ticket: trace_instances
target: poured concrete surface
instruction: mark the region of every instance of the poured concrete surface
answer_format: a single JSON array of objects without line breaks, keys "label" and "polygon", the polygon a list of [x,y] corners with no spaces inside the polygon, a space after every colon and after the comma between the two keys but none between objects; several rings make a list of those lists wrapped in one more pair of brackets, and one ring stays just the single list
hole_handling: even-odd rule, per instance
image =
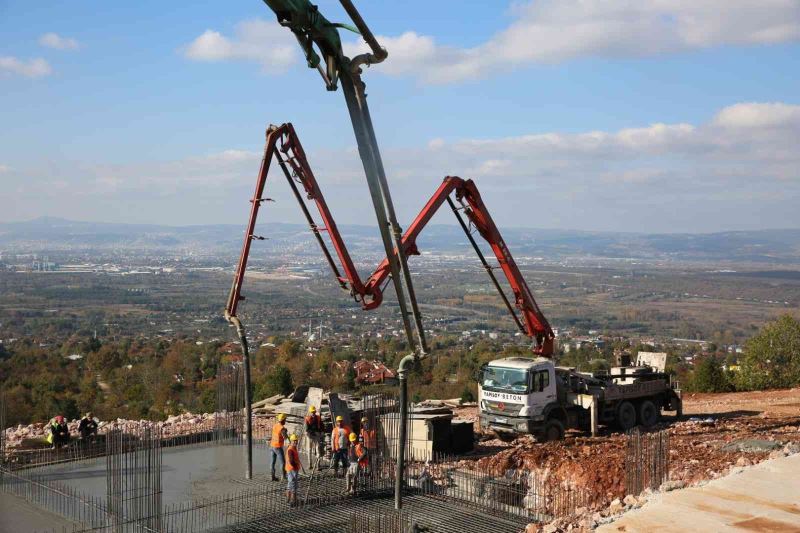
[{"label": "poured concrete surface", "polygon": [[615,522],[600,527],[597,531],[606,532],[708,531],[800,532],[800,453],[792,456],[770,460],[731,475],[710,482],[703,486],[674,491],[656,496],[642,508],[628,512]]},{"label": "poured concrete surface", "polygon": [[[221,495],[246,489],[244,463],[245,446],[239,445],[204,445],[200,446],[167,448],[163,450],[162,465],[162,501],[164,505],[187,502],[194,499]],[[86,494],[105,499],[107,494],[106,467],[106,458],[100,458],[95,460],[52,467],[39,472],[45,474],[46,479],[68,484]],[[263,447],[254,447],[254,476],[265,476],[268,472],[269,450]]]},{"label": "poured concrete surface", "polygon": [[21,498],[13,495],[0,492],[0,533],[16,533],[37,531],[60,530],[65,527],[68,532],[72,530],[74,523],[52,513],[45,511]]}]

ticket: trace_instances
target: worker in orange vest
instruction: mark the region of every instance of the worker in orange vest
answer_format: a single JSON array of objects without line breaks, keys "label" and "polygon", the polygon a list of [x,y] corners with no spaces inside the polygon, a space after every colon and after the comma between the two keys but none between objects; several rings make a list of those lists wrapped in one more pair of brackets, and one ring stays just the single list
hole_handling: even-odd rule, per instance
[{"label": "worker in orange vest", "polygon": [[335,476],[339,478],[339,464],[341,463],[344,471],[346,471],[349,465],[347,453],[348,453],[348,440],[351,433],[349,429],[344,424],[344,420],[342,416],[336,416],[335,420],[336,424],[331,435],[331,445],[333,453],[332,462]]},{"label": "worker in orange vest", "polygon": [[360,436],[363,441],[363,444],[367,451],[369,458],[369,463],[367,471],[371,474],[374,469],[375,463],[377,456],[377,433],[375,429],[371,427],[370,420],[366,417],[361,418],[361,425]]},{"label": "worker in orange vest", "polygon": [[363,477],[369,465],[369,454],[363,442],[363,437],[356,437],[355,433],[351,433],[349,437],[350,443],[348,450],[348,458],[350,462],[347,472],[347,494],[352,495],[356,494],[358,487],[358,481],[359,477]]},{"label": "worker in orange vest", "polygon": [[277,461],[281,463],[280,467],[284,481],[287,477],[284,467],[285,460],[284,457],[284,442],[288,435],[285,425],[286,417],[284,413],[277,414],[277,423],[272,427],[271,450],[271,477],[272,481],[278,481],[275,470]]},{"label": "worker in orange vest", "polygon": [[310,465],[314,454],[318,457],[322,457],[324,453],[323,423],[321,417],[317,414],[315,405],[311,405],[305,418],[305,429],[308,440],[308,460]]},{"label": "worker in orange vest", "polygon": [[287,485],[287,501],[292,508],[297,505],[298,478],[301,465],[299,454],[297,447],[297,435],[293,433],[289,437],[289,446],[286,452],[286,463],[285,470],[288,478]]}]

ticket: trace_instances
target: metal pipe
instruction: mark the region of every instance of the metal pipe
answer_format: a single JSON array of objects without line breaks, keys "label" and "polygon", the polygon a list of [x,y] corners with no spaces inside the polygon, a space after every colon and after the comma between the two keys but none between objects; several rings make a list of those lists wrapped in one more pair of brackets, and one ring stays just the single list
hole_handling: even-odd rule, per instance
[{"label": "metal pipe", "polygon": [[350,115],[370,194],[373,202],[381,236],[392,274],[392,279],[397,296],[406,335],[409,342],[412,346],[414,337],[410,321],[404,289],[402,284],[398,259],[401,254],[404,258],[402,247],[398,247],[399,254],[395,254],[390,228],[392,223],[387,218],[386,200],[379,182],[375,152],[377,148],[372,141],[366,130],[365,114],[362,105],[363,101],[357,95],[354,79],[349,76],[341,77],[343,91]]},{"label": "metal pipe", "polygon": [[342,276],[325,242],[320,233],[319,229],[306,205],[298,188],[295,182],[292,178],[291,174],[284,161],[280,156],[277,156],[278,163],[283,172],[308,223],[310,228],[322,250],[324,255],[338,282],[342,288],[347,289],[346,283],[342,280]]},{"label": "metal pipe", "polygon": [[378,215],[387,255],[391,271],[410,345],[413,345],[403,287],[399,277],[402,276],[408,296],[417,334],[418,352],[423,358],[428,351],[420,311],[417,303],[405,252],[402,245],[402,232],[397,220],[368,107],[363,83],[358,75],[342,76],[342,87],[351,117],[362,161],[375,205],[376,214],[380,211],[378,204],[383,205],[383,213]]},{"label": "metal pipe", "polygon": [[368,65],[382,62],[387,58],[388,54],[385,48],[381,47],[356,8],[350,0],[339,0],[343,7],[352,20],[359,31],[362,37],[371,49],[373,53],[362,54],[355,57],[350,61],[350,69],[352,73],[358,73],[361,64],[366,64]]},{"label": "metal pipe", "polygon": [[527,333],[524,327],[493,272],[492,268],[488,263],[466,224],[463,220],[455,204],[448,195],[447,201],[466,236],[473,247],[487,273],[491,279],[494,285],[519,329],[523,333]]},{"label": "metal pipe", "polygon": [[238,317],[226,315],[227,320],[235,326],[242,346],[242,351],[244,371],[244,390],[245,412],[246,455],[246,479],[252,479],[253,471],[253,453],[252,430],[252,423],[251,380],[249,350],[244,327]]},{"label": "metal pipe", "polygon": [[416,362],[417,358],[415,354],[409,354],[402,359],[398,367],[398,374],[400,390],[400,421],[395,482],[395,509],[399,511],[402,507],[402,495],[404,471],[405,453],[407,433],[408,409],[407,386],[407,373],[413,366]]}]

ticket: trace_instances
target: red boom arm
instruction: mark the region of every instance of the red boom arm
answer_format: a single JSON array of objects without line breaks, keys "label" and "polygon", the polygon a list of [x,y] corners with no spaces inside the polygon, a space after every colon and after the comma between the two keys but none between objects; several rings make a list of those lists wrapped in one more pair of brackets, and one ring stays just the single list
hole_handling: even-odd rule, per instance
[{"label": "red boom arm", "polygon": [[[241,289],[251,241],[259,238],[253,234],[260,204],[267,199],[262,196],[272,155],[276,157],[340,285],[349,289],[350,293],[367,310],[377,308],[382,302],[382,286],[391,274],[388,259],[384,259],[364,284],[361,280],[329,210],[292,125],[287,123],[279,127],[270,127],[252,205],[250,220],[241,255],[226,309],[226,316],[236,316],[237,303],[243,299]],[[554,333],[538,306],[521,273],[481,198],[473,181],[449,175],[443,182],[418,215],[403,236],[401,242],[406,255],[419,255],[415,240],[440,207],[446,202],[450,205],[512,315],[524,333],[535,340],[534,354],[550,357],[553,352]],[[467,227],[461,218],[450,196],[453,192],[470,222],[489,244],[513,291],[515,306],[522,312],[524,324],[519,320]],[[311,216],[294,182],[299,182],[306,192],[307,198],[314,201],[324,222],[324,227],[318,227]],[[345,275],[340,274],[338,268],[320,235],[320,231],[327,231]]]}]

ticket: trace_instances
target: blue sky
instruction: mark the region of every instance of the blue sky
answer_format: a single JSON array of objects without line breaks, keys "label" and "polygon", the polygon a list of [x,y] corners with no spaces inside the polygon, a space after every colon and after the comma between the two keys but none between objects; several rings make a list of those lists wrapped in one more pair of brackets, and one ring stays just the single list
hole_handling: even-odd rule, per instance
[{"label": "blue sky", "polygon": [[[357,2],[357,6],[390,53],[388,61],[365,74],[374,121],[401,219],[409,221],[446,173],[475,178],[501,225],[627,231],[708,231],[800,226],[800,3],[796,0],[609,1],[541,0],[534,2]],[[191,224],[244,221],[267,123],[294,122],[339,222],[364,222],[370,207],[342,94],[326,92],[316,72],[306,68],[298,47],[261,2],[0,2],[0,180],[4,202],[0,222],[47,215],[86,220]],[[276,185],[279,201],[269,214],[272,220],[299,221],[287,189]],[[323,0],[319,8],[332,20],[346,20],[338,1]],[[343,35],[348,53],[360,47],[355,36]]]}]

